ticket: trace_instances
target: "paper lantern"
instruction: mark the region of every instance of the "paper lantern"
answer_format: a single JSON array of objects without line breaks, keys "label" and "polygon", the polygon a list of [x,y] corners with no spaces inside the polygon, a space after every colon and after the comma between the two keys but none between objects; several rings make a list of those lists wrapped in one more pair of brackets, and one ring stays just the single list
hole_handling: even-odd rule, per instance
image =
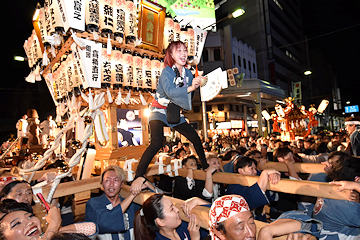
[{"label": "paper lantern", "polygon": [[195,43],[194,34],[194,30],[191,26],[187,26],[188,45],[188,49],[187,47],[188,53],[188,58],[189,60],[193,60],[195,53]]},{"label": "paper lantern", "polygon": [[61,94],[61,96],[66,96],[67,94],[66,82],[66,78],[65,65],[63,64],[61,64],[57,71],[59,72],[58,79],[59,77],[59,86],[58,84]]},{"label": "paper lantern", "polygon": [[123,85],[124,86],[126,90],[132,89],[133,81],[133,57],[130,49],[124,49],[123,53],[123,57],[122,59],[124,72],[123,75],[124,78]]},{"label": "paper lantern", "polygon": [[99,24],[101,35],[104,37],[108,37],[108,34],[112,34],[113,29],[114,25],[113,12],[113,0],[99,0]]},{"label": "paper lantern", "polygon": [[142,57],[140,53],[136,51],[134,51],[133,56],[133,76],[134,80],[133,83],[133,90],[138,91],[139,89],[143,87],[143,76],[142,61]]},{"label": "paper lantern", "polygon": [[46,25],[46,29],[48,34],[51,35],[55,33],[56,32],[62,32],[64,31],[63,24],[61,18],[60,10],[59,9],[58,2],[54,0],[45,0],[45,3],[44,1],[46,16],[45,14]]},{"label": "paper lantern", "polygon": [[86,30],[89,32],[97,32],[99,29],[99,16],[100,18],[99,11],[100,11],[99,8],[100,5],[99,0],[86,0],[85,3],[85,18]]},{"label": "paper lantern", "polygon": [[151,64],[152,82],[152,88],[154,92],[156,90],[159,79],[161,72],[160,63],[159,59],[155,56],[154,55],[151,59]]},{"label": "paper lantern", "polygon": [[170,15],[167,15],[165,19],[164,29],[163,42],[163,50],[165,51],[170,43],[174,40],[174,21]]},{"label": "paper lantern", "polygon": [[113,30],[116,41],[121,42],[122,42],[124,38],[125,28],[125,13],[124,8],[125,10],[125,0],[114,0],[114,7],[113,11],[114,17],[114,26]]},{"label": "paper lantern", "polygon": [[55,99],[57,100],[62,98],[61,93],[59,87],[59,73],[60,72],[57,71],[53,72],[52,76],[53,80],[53,84],[52,84],[54,91]]},{"label": "paper lantern", "polygon": [[[66,76],[66,87],[68,92],[72,92],[73,88],[75,87],[74,80],[73,68],[73,64],[70,58],[71,57],[67,57],[67,58],[64,63],[64,65]],[[71,54],[68,56],[72,56]]]},{"label": "paper lantern", "polygon": [[187,49],[188,47],[189,39],[187,29],[185,28],[181,28],[180,35],[180,41],[182,41],[185,45]]},{"label": "paper lantern", "polygon": [[319,113],[323,113],[324,111],[327,107],[329,103],[329,101],[325,99],[323,100],[322,101],[319,106],[317,110]]},{"label": "paper lantern", "polygon": [[106,89],[106,88],[110,87],[111,79],[111,55],[108,55],[107,52],[107,45],[105,44],[102,45],[101,57],[102,61],[101,68],[101,87]]},{"label": "paper lantern", "polygon": [[281,105],[277,104],[276,103],[275,108],[276,112],[278,116],[283,118],[284,116],[285,118],[285,114],[283,109]]},{"label": "paper lantern", "polygon": [[131,0],[127,0],[125,3],[125,29],[126,43],[134,43],[137,35],[137,27],[136,20],[137,18],[136,7],[133,1]]},{"label": "paper lantern", "polygon": [[265,110],[264,110],[261,112],[263,117],[268,121],[272,118],[270,117],[269,113]]},{"label": "paper lantern", "polygon": [[38,24],[41,37],[41,40],[44,45],[48,45],[48,41],[46,37],[47,36],[48,36],[46,29],[45,12],[45,8],[40,8],[39,13]]},{"label": "paper lantern", "polygon": [[145,53],[143,56],[142,62],[143,76],[143,87],[144,91],[151,91],[152,87],[152,82],[151,65],[151,61],[149,55]]},{"label": "paper lantern", "polygon": [[75,65],[75,60],[73,55],[71,54],[69,54],[67,59],[68,59],[72,67],[73,73],[73,77],[72,75],[73,79],[74,87],[76,89],[82,88],[82,84],[78,71],[76,63]]},{"label": "paper lantern", "polygon": [[179,22],[175,19],[174,22],[174,41],[180,41],[180,36],[181,30]]},{"label": "paper lantern", "polygon": [[111,82],[113,86],[113,89],[118,89],[122,87],[123,85],[123,72],[122,53],[120,48],[114,47],[111,54],[111,62],[112,66],[111,77]]}]

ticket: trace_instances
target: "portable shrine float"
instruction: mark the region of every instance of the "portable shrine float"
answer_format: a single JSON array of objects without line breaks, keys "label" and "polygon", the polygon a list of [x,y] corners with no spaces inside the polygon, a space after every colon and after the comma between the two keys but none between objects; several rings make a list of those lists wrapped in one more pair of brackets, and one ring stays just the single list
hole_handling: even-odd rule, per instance
[{"label": "portable shrine float", "polygon": [[284,109],[280,104],[275,105],[275,111],[270,114],[265,110],[261,111],[263,116],[266,120],[272,119],[273,123],[272,127],[274,132],[279,132],[281,135],[281,141],[289,141],[294,140],[298,138],[306,138],[310,134],[312,129],[318,126],[318,122],[315,118],[315,113],[322,113],[326,108],[329,103],[329,100],[323,100],[317,110],[312,104],[308,111],[303,105],[299,107],[294,103],[294,99],[290,97],[285,99],[286,105]]},{"label": "portable shrine float", "polygon": [[[43,5],[37,4],[33,18],[34,29],[30,37],[25,41],[24,46],[31,72],[26,78],[27,82],[45,81],[56,107],[57,134],[50,146],[32,169],[21,169],[20,174],[32,173],[30,179],[34,176],[35,172],[43,167],[53,153],[64,154],[66,142],[66,131],[75,131],[75,139],[70,143],[76,152],[68,162],[69,167],[58,176],[54,184],[53,192],[62,177],[71,175],[74,167],[79,166],[77,180],[90,177],[90,173],[95,171],[99,173],[102,167],[122,161],[139,159],[149,142],[148,125],[148,105],[152,102],[158,80],[164,65],[164,52],[170,42],[181,40],[187,45],[189,60],[194,66],[199,63],[207,32],[197,27],[193,28],[189,24],[181,28],[179,22],[166,13],[166,8],[154,2],[143,0],[141,2],[120,0],[53,1],[45,0]],[[51,200],[53,191],[46,200]]]}]

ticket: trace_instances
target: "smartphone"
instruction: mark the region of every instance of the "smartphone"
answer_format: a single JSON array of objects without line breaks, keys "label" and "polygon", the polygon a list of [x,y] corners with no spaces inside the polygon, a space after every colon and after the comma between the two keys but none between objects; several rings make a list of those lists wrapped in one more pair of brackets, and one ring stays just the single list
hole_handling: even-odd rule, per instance
[{"label": "smartphone", "polygon": [[43,196],[41,193],[37,193],[36,195],[41,203],[42,203],[42,206],[46,209],[47,213],[50,209],[49,205],[48,205]]}]

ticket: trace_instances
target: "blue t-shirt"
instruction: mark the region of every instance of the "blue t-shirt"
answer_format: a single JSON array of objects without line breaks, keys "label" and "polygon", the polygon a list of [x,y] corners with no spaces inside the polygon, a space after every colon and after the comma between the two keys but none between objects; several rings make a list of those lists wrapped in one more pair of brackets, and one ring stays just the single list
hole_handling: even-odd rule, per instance
[{"label": "blue t-shirt", "polygon": [[318,198],[313,211],[313,218],[318,220],[323,223],[323,228],[320,234],[320,239],[333,240],[339,240],[343,239],[350,240],[360,239],[360,203],[344,200],[338,200],[323,198]]},{"label": "blue t-shirt", "polygon": [[255,184],[249,187],[247,186],[243,186],[239,184],[231,184],[228,186],[226,194],[230,195],[231,194],[237,194],[243,196],[249,205],[250,209],[253,209],[269,204],[269,200],[268,199],[264,194],[258,185],[258,183],[255,183]]},{"label": "blue t-shirt", "polygon": [[[123,215],[122,209],[120,204],[113,208],[111,203],[108,199],[104,193],[101,196],[90,198],[86,205],[85,217],[85,221],[93,222],[97,224],[99,229],[99,234],[111,234],[112,239],[115,240],[122,238],[128,240],[132,239],[133,227],[135,212],[141,207],[133,202],[130,205]],[[120,197],[121,201],[125,200]]]}]

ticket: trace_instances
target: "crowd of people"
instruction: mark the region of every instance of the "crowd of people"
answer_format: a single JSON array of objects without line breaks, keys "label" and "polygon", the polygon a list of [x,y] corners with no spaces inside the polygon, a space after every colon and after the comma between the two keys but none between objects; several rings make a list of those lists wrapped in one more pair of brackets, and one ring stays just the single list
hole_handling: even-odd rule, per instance
[{"label": "crowd of people", "polygon": [[[90,239],[88,238],[137,240],[150,239],[179,239],[183,240],[208,239],[216,240],[245,239],[254,239],[267,240],[277,236],[288,235],[288,239],[345,239],[351,240],[360,239],[360,202],[359,198],[360,184],[360,162],[358,158],[360,151],[360,119],[350,118],[346,120],[346,132],[324,132],[290,142],[281,141],[275,134],[266,137],[228,137],[216,136],[202,140],[181,114],[180,109],[191,110],[192,94],[204,79],[200,77],[194,77],[185,67],[187,63],[187,50],[185,44],[179,41],[169,44],[164,61],[165,67],[160,77],[155,98],[151,106],[150,124],[151,143],[142,155],[133,181],[128,183],[125,170],[116,165],[107,166],[100,175],[101,193],[87,200],[84,221],[75,223],[72,196],[54,199],[45,217],[46,227],[41,226],[42,217],[34,213],[35,208],[31,186],[42,181],[51,182],[55,177],[53,173],[47,173],[39,179],[30,183],[24,181],[13,171],[3,171],[0,176],[0,239]],[[324,182],[338,186],[338,191],[351,190],[347,200],[339,200],[301,196],[266,190],[269,184],[277,185],[283,178]],[[160,175],[150,182],[145,175],[149,163],[157,157],[159,153],[181,160],[183,169],[187,171],[187,177]],[[215,182],[212,176],[218,172],[248,176],[259,176],[257,182],[250,186],[233,183],[228,185]],[[293,166],[295,162],[323,164],[325,172],[310,174],[298,174]],[[185,144],[178,139],[170,143],[163,143],[163,126],[169,126],[186,137],[190,142]],[[198,205],[209,207],[208,218],[208,229],[201,228],[200,218],[191,211]],[[263,165],[268,162],[284,162],[288,171],[281,173],[274,169],[263,169]],[[137,195],[144,190],[154,193],[140,205],[133,202]],[[206,180],[195,180],[194,170],[204,170]],[[126,198],[120,197],[120,192],[125,184],[130,184],[130,191]],[[255,220],[270,222],[258,231]],[[181,207],[174,204],[172,197],[183,200]],[[36,120],[31,120],[32,131],[37,130]],[[180,217],[181,210],[188,220],[184,222]],[[60,160],[53,164],[59,164]]]}]

